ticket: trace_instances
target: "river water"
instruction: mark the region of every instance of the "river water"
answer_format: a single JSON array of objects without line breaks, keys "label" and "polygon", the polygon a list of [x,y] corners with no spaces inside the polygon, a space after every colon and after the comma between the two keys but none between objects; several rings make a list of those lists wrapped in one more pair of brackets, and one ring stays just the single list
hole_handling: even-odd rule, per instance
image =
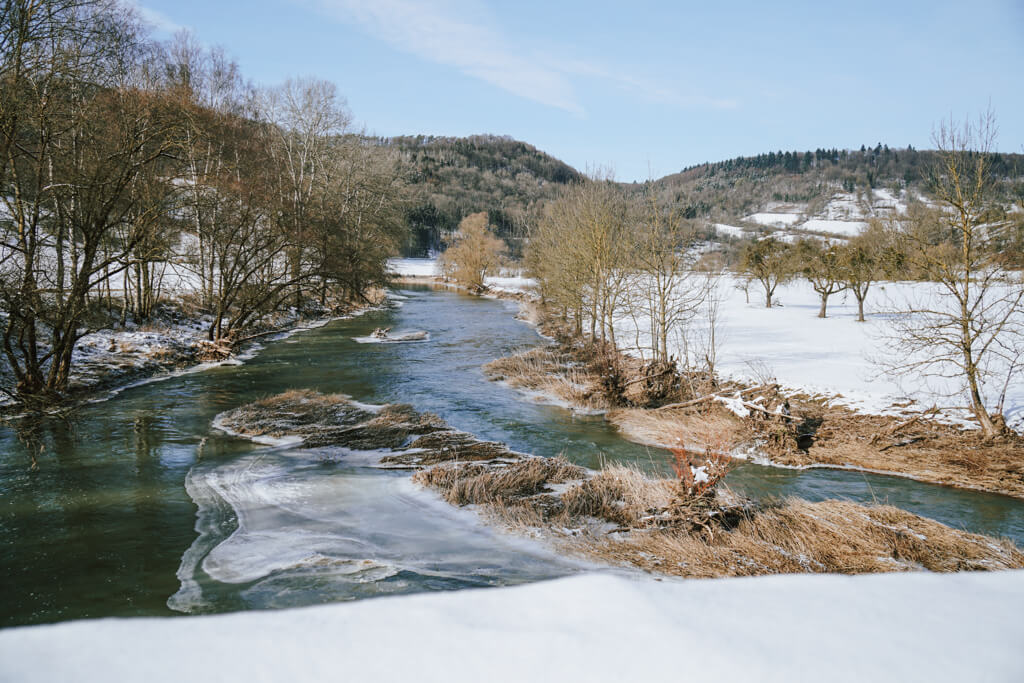
[{"label": "river water", "polygon": [[[503,441],[515,450],[549,456],[560,454],[595,469],[605,462],[632,462],[667,472],[667,453],[625,441],[600,418],[537,402],[501,384],[487,381],[480,368],[486,361],[544,342],[531,327],[514,319],[516,304],[412,287],[398,293],[392,307],[274,341],[244,365],[220,367],[131,388],[110,400],[88,405],[69,423],[54,420],[41,428],[42,451],[33,469],[28,451],[9,429],[0,433],[0,627],[99,616],[164,615],[282,607],[420,591],[518,583],[596,569],[484,525],[472,511],[453,508],[411,484],[408,472],[373,469],[371,456],[338,450],[262,446],[217,432],[210,425],[217,413],[294,387],[344,393],[366,403],[407,402],[483,439]],[[1024,545],[1024,501],[883,476],[832,470],[795,471],[744,464],[728,476],[729,486],[755,496],[887,502],[960,528],[1008,537]],[[379,326],[431,334],[425,342],[371,344],[355,341]]]}]

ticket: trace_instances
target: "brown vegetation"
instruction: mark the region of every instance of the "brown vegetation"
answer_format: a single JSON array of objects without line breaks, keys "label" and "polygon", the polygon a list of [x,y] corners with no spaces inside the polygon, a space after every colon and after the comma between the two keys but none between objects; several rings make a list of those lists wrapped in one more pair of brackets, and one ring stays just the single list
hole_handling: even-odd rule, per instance
[{"label": "brown vegetation", "polygon": [[496,381],[505,381],[513,387],[540,392],[579,407],[591,409],[605,409],[609,407],[608,401],[594,381],[594,375],[581,365],[568,349],[551,347],[538,347],[524,352],[492,361],[483,367],[486,376]]},{"label": "brown vegetation", "polygon": [[866,506],[840,501],[813,503],[794,499],[770,506],[739,500],[728,491],[706,491],[699,495],[688,495],[676,480],[651,478],[634,469],[614,466],[578,481],[585,473],[563,459],[530,458],[496,467],[478,463],[440,466],[417,473],[413,480],[439,491],[451,504],[479,506],[491,517],[518,530],[538,533],[556,542],[561,548],[594,559],[635,566],[644,570],[686,577],[741,576],[801,572],[859,573],[918,570],[945,571],[1024,568],[1024,554],[1011,543],[959,531],[889,506]]},{"label": "brown vegetation", "polygon": [[[904,475],[923,481],[1024,497],[1024,438],[1010,432],[986,440],[980,431],[943,424],[933,412],[878,416],[858,413],[818,397],[785,393],[775,384],[749,386],[734,382],[715,383],[702,374],[672,374],[673,388],[669,393],[648,380],[651,367],[623,354],[612,360],[602,360],[601,346],[574,341],[564,328],[548,323],[544,331],[562,338],[560,346],[535,349],[488,363],[484,371],[515,386],[543,392],[582,408],[608,407],[607,417],[629,440],[653,446],[728,453],[744,445],[754,446],[770,460],[781,465],[856,468]],[[738,401],[750,414],[742,419],[724,406],[723,400]],[[641,392],[615,391],[623,388],[646,388]],[[601,375],[610,366],[614,372]]]},{"label": "brown vegetation", "polygon": [[218,419],[221,426],[249,436],[300,436],[308,446],[338,446],[365,450],[390,449],[380,465],[416,468],[414,481],[437,491],[452,505],[474,505],[502,524],[548,538],[565,550],[599,560],[632,565],[646,570],[683,576],[715,576],[834,571],[851,573],[924,569],[939,571],[1024,567],[1024,555],[1012,543],[961,532],[888,506],[869,507],[838,501],[812,503],[796,500],[766,505],[744,500],[717,485],[728,468],[728,459],[707,449],[703,455],[676,449],[677,479],[651,477],[634,468],[611,466],[595,474],[562,458],[543,458],[514,453],[502,444],[478,441],[468,434],[451,429],[437,417],[400,405],[371,407],[355,404],[345,397],[303,390],[286,392],[225,413]]}]

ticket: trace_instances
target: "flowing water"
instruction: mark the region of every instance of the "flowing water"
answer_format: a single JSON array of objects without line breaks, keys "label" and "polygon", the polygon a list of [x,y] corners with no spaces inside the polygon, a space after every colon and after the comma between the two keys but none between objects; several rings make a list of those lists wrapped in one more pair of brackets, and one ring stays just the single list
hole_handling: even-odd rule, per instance
[{"label": "flowing water", "polygon": [[[543,342],[533,329],[514,319],[515,304],[426,289],[402,290],[393,307],[272,342],[244,365],[222,367],[130,388],[111,400],[85,406],[70,423],[51,421],[42,427],[37,467],[13,431],[0,431],[0,626],[112,615],[163,615],[302,605],[396,593],[521,583],[594,568],[558,556],[530,540],[510,536],[483,525],[472,511],[453,508],[411,484],[408,473],[371,468],[372,456],[335,450],[260,446],[210,429],[219,412],[295,387],[345,393],[365,403],[403,402],[438,414],[455,427],[526,453],[561,455],[593,468],[605,462],[635,462],[652,469],[667,470],[666,453],[624,441],[598,416],[583,416],[557,406],[541,404],[506,386],[486,380],[480,367],[489,360]],[[919,483],[901,478],[831,470],[796,471],[743,464],[728,477],[730,486],[756,496],[887,502],[962,529],[1006,536],[1024,545],[1024,500]],[[371,330],[384,325],[394,332],[428,331],[429,340],[404,343],[364,343]]]}]

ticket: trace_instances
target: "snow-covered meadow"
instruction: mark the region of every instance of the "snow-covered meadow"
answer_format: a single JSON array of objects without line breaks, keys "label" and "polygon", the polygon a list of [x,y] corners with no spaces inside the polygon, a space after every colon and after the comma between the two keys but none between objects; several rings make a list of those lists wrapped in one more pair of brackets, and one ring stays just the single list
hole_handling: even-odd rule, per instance
[{"label": "snow-covered meadow", "polygon": [[675,580],[590,574],[514,587],[411,595],[272,612],[247,612],[201,617],[89,620],[0,631],[0,679],[19,682],[112,681],[311,681],[326,680],[407,681],[646,681],[677,680],[816,681],[1024,681],[1024,620],[1024,571],[991,573],[862,575],[795,575],[737,579]]},{"label": "snow-covered meadow", "polygon": [[[892,330],[888,322],[894,311],[905,310],[909,301],[933,300],[937,286],[929,283],[884,282],[873,286],[865,305],[866,322],[857,322],[857,302],[850,293],[830,296],[827,319],[817,318],[820,300],[807,281],[798,280],[777,288],[772,309],[765,308],[763,290],[757,282],[748,284],[749,304],[742,280],[726,275],[717,288],[721,301],[717,326],[717,370],[725,377],[757,382],[773,378],[786,388],[831,397],[856,410],[875,414],[897,411],[892,404],[911,401],[919,408],[954,408],[968,405],[956,378],[924,377],[911,374],[902,377],[891,372],[885,363],[894,359]],[[623,315],[618,320],[617,333],[619,346],[631,351],[650,346],[649,324],[642,319],[639,327],[631,316]],[[1018,381],[1008,385],[1004,409],[1007,421],[1018,430],[1024,427],[1024,382]],[[995,362],[993,380],[985,397],[994,404],[1003,386],[1006,366]],[[685,358],[686,341],[682,329],[670,339],[670,350],[679,359]],[[690,334],[707,329],[707,320],[699,317],[689,324]],[[964,410],[945,410],[947,418],[966,418]]]}]

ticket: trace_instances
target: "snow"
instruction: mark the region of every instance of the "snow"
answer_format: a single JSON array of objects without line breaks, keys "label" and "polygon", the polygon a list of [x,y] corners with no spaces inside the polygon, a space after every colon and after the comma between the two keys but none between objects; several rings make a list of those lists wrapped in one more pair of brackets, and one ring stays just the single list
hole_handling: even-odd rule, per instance
[{"label": "snow", "polygon": [[[902,301],[925,298],[935,286],[925,283],[881,283],[871,288],[865,306],[867,323],[856,322],[857,302],[850,294],[833,295],[829,300],[828,319],[817,318],[820,300],[809,284],[802,280],[778,287],[774,300],[778,305],[765,309],[763,291],[757,282],[750,284],[750,304],[733,279],[727,277],[718,289],[724,298],[720,312],[717,370],[724,376],[756,383],[772,377],[786,388],[837,398],[833,401],[867,413],[882,414],[897,412],[894,403],[913,400],[918,409],[933,406],[966,405],[966,399],[957,396],[955,381],[935,378],[923,382],[886,373],[873,361],[891,355],[885,335],[885,310],[899,310]],[[1024,429],[1024,381],[1010,385],[1003,410],[1012,427]],[[634,320],[625,314],[617,321],[617,339],[632,344],[638,332]],[[684,358],[684,340],[679,336],[670,340],[671,352],[678,358]],[[639,336],[642,344],[649,343],[649,325],[641,319]],[[697,320],[692,328],[699,333],[702,322]],[[964,413],[954,413],[962,420]]]},{"label": "snow", "polygon": [[[439,275],[436,258],[396,258],[388,260],[388,267],[390,271],[401,277],[435,277]],[[485,277],[485,283],[491,290],[509,293],[530,293],[536,285],[536,281],[530,278],[524,277],[517,271],[504,269],[500,276],[491,276]]]},{"label": "snow", "polygon": [[719,234],[734,237],[743,237],[749,232],[740,227],[718,223],[714,223],[713,226]]},{"label": "snow", "polygon": [[437,267],[437,259],[431,258],[394,258],[387,261],[388,269],[399,276],[408,277],[433,277],[439,275]]},{"label": "snow", "polygon": [[530,278],[519,276],[503,276],[501,277],[485,277],[485,283],[489,288],[493,290],[513,293],[530,292],[536,285],[536,281]]},{"label": "snow", "polygon": [[830,220],[818,219],[812,218],[796,227],[809,231],[822,232],[847,236],[854,236],[858,234],[866,228],[868,224],[862,221],[852,221]]},{"label": "snow", "polygon": [[783,213],[762,212],[752,214],[744,218],[744,220],[754,222],[763,225],[776,226],[781,227],[795,225],[800,219],[800,215],[792,213]]},{"label": "snow", "polygon": [[167,681],[310,681],[314,680],[517,681],[581,680],[602,681],[715,680],[801,681],[1024,680],[1024,620],[1024,572],[937,574],[919,573],[863,576],[797,575],[735,579],[682,581],[589,574],[522,586],[384,598],[290,610],[179,618],[110,619],[0,630],[0,679],[27,683],[124,680]]}]

